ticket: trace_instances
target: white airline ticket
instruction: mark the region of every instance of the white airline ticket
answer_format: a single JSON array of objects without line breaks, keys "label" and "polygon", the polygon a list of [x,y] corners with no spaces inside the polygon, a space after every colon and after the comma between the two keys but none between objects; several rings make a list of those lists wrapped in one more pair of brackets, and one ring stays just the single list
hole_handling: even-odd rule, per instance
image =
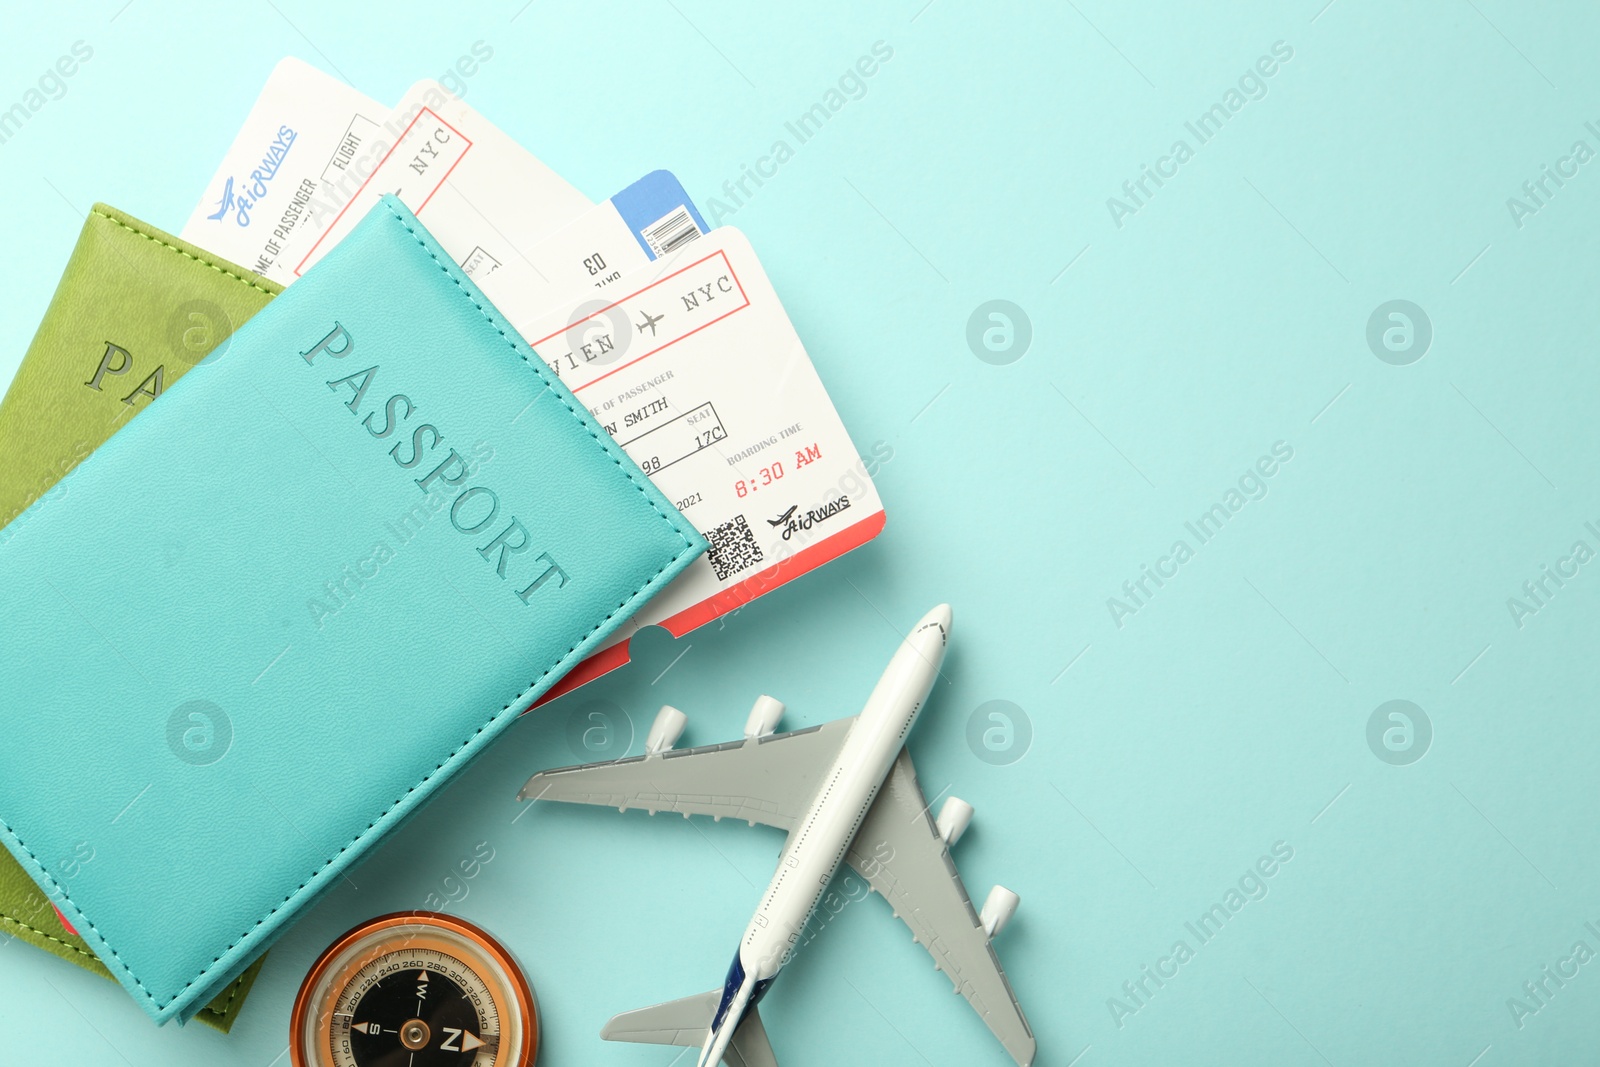
[{"label": "white airline ticket", "polygon": [[553,311],[511,322],[646,474],[710,541],[710,550],[620,629],[611,644],[574,669],[550,694],[559,695],[627,661],[627,641],[642,625],[659,624],[677,637],[864,543],[881,531],[885,518],[879,497],[807,354],[747,239],[740,231],[724,226],[606,287],[603,297],[578,294]]},{"label": "white airline ticket", "polygon": [[360,182],[353,172],[381,137],[389,110],[348,85],[297,59],[287,58],[277,64],[201,200],[179,235],[186,240],[284,285],[293,280],[293,249],[315,235],[337,211],[336,191],[342,186],[353,190]]},{"label": "white airline ticket", "polygon": [[660,254],[673,250],[704,233],[703,220],[678,181],[669,172],[657,170],[635,182],[604,203],[591,208],[562,229],[503,262],[477,249],[461,261],[465,271],[507,316],[516,320],[545,310],[576,290],[611,288],[633,271],[646,267]]},{"label": "white airline ticket", "polygon": [[[534,315],[580,285],[609,285],[703,230],[699,215],[672,174],[654,171],[596,207],[493,125],[429,80],[413,85],[394,112],[301,60],[286,58],[276,66],[181,237],[286,285],[352,227],[382,192],[395,191],[498,307],[511,317]],[[651,204],[661,205],[661,218],[650,214]]]},{"label": "white airline ticket", "polygon": [[[424,224],[506,315],[529,315],[587,282],[600,286],[614,281],[653,259],[633,233],[641,201],[664,197],[677,204],[691,235],[699,217],[672,175],[654,171],[606,203],[592,207],[529,154],[464,105],[450,106],[434,82],[415,85],[394,114],[336,79],[292,57],[277,65],[181,237],[285,285],[296,279],[295,268],[319,241],[341,211],[352,223],[362,208],[350,205],[362,188],[385,178],[372,176],[395,138],[416,140],[435,116],[468,138],[484,164],[471,194],[458,189],[459,174],[437,183],[448,167],[421,167],[434,182],[408,185],[402,198],[415,213],[425,205]],[[526,191],[529,176],[555,190],[555,207],[529,213]],[[528,236],[569,215],[567,223],[538,238]],[[668,237],[680,242],[686,234],[681,224]],[[524,247],[513,244],[512,233],[520,235]]]},{"label": "white airline ticket", "polygon": [[508,260],[553,234],[591,209],[589,201],[545,165],[436,82],[425,80],[411,87],[393,112],[298,59],[285,59],[274,70],[201,203],[182,232],[183,238],[286,285],[295,280],[353,227],[385,192],[395,193],[454,257],[470,267],[486,258]]},{"label": "white airline ticket", "polygon": [[587,212],[593,204],[557,174],[471,108],[431,80],[414,84],[396,108],[390,125],[400,130],[357,190],[300,255],[292,270],[299,277],[351,230],[384,193],[396,194],[458,262],[470,263],[481,253],[505,263]]}]

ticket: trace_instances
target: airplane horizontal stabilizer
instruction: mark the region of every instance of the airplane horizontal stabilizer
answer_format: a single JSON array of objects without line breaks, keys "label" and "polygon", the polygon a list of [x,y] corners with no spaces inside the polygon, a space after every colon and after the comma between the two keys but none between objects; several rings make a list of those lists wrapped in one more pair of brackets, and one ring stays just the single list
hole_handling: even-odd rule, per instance
[{"label": "airplane horizontal stabilizer", "polygon": [[[616,1015],[601,1031],[602,1039],[609,1040],[699,1048],[704,1045],[711,1021],[722,996],[721,989]],[[724,1058],[725,1067],[779,1067],[757,1008],[752,1008],[739,1028]]]}]

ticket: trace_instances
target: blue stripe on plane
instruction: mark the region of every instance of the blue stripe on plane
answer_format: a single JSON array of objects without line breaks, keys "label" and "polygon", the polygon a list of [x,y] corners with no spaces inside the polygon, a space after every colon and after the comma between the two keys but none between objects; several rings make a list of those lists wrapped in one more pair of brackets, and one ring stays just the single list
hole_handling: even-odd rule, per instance
[{"label": "blue stripe on plane", "polygon": [[733,962],[726,978],[722,997],[709,1029],[714,1033],[719,1031],[733,1000],[744,983],[746,975],[740,955],[736,952]]},{"label": "blue stripe on plane", "polygon": [[[733,1001],[746,981],[747,975],[740,954],[736,952],[725,981],[722,997],[709,1027],[711,1033],[719,1033]],[[753,987],[751,996],[740,1018],[735,1021],[735,1025],[743,1021],[743,1016],[760,1002],[774,981],[775,976],[760,980]]]}]

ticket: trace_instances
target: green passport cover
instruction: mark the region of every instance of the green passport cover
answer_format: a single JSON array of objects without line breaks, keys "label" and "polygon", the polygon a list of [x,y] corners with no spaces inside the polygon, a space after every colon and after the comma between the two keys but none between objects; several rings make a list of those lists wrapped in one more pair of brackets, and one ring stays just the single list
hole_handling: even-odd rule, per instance
[{"label": "green passport cover", "polygon": [[[281,291],[281,287],[103,204],[96,204],[89,214],[53,299],[0,407],[0,454],[8,459],[0,473],[0,527],[6,527],[35,500],[68,491],[56,483],[133,416],[148,407],[179,376],[206,357],[219,357],[233,331]],[[0,540],[16,530],[0,531]]]},{"label": "green passport cover", "polygon": [[[37,500],[66,496],[71,488],[60,480],[131,418],[149,407],[180,375],[209,356],[220,356],[233,331],[281,291],[282,287],[106,205],[96,204],[87,218],[55,294],[0,407],[0,529],[0,543],[16,532],[11,521]],[[84,940],[66,929],[44,895],[8,852],[0,849],[0,934],[16,937],[106,977],[112,977]],[[194,1017],[225,1032],[229,1029],[261,964],[257,961]]]}]

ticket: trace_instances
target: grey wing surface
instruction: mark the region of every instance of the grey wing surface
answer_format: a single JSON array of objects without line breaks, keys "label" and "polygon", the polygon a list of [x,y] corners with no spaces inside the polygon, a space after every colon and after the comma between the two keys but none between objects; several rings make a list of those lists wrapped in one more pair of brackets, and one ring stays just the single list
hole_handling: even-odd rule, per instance
[{"label": "grey wing surface", "polygon": [[779,1067],[778,1063],[761,1019],[758,1008],[752,1006],[736,1031],[723,1061],[728,1067]]},{"label": "grey wing surface", "polygon": [[738,818],[788,831],[803,816],[856,719],[850,717],[810,728],[758,738],[539,772],[526,781],[518,799],[549,800],[633,809]]},{"label": "grey wing surface", "polygon": [[611,1019],[601,1031],[603,1040],[689,1047],[701,1047],[705,1042],[709,1026],[722,994],[721,989],[620,1014]]},{"label": "grey wing surface", "polygon": [[[711,1020],[720,1002],[723,990],[714,990],[707,993],[621,1014],[613,1018],[602,1030],[602,1039],[697,1048],[704,1045]],[[723,1061],[728,1067],[779,1067],[757,1009],[752,1007],[736,1032]]]},{"label": "grey wing surface", "polygon": [[845,858],[890,904],[894,912],[911,930],[914,938],[930,952],[939,970],[946,974],[1016,1061],[1024,1066],[1033,1062],[1036,1041],[945,844],[929,811],[908,753],[902,749]]}]

